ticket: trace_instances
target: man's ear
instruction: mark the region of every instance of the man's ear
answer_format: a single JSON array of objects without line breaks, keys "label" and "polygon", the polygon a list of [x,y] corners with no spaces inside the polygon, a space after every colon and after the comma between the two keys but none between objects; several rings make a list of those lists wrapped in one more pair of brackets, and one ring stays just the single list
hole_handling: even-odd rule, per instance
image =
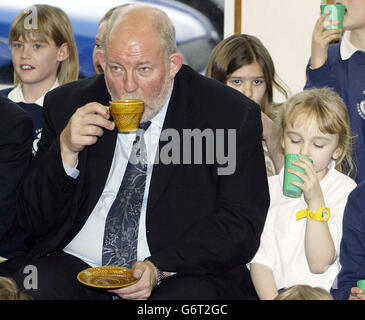
[{"label": "man's ear", "polygon": [[95,52],[95,55],[97,59],[103,70],[105,70],[106,62],[104,52],[104,50],[97,50],[99,51]]},{"label": "man's ear", "polygon": [[180,69],[182,65],[183,61],[182,55],[179,53],[174,53],[169,56],[169,67],[170,77],[172,81]]},{"label": "man's ear", "polygon": [[61,62],[65,60],[69,57],[69,48],[68,43],[64,43],[59,47],[57,55],[57,61]]}]

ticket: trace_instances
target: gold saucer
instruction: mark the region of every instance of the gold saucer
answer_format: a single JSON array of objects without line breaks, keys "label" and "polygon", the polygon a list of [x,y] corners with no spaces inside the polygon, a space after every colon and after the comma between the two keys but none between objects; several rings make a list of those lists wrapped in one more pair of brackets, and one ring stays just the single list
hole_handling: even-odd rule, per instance
[{"label": "gold saucer", "polygon": [[112,289],[119,288],[131,285],[139,281],[132,276],[132,270],[123,267],[113,266],[102,266],[100,267],[88,268],[78,273],[77,278],[80,282],[88,286],[97,288]]}]

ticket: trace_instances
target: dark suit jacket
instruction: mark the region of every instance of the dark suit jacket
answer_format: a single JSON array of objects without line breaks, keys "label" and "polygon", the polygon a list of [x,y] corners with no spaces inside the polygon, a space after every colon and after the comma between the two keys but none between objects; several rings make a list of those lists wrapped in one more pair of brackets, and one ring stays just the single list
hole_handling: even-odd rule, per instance
[{"label": "dark suit jacket", "polygon": [[4,96],[0,95],[0,111],[1,115],[0,120],[0,256],[6,256],[17,248],[24,238],[24,233],[16,228],[16,191],[30,163],[32,155],[33,125],[29,116],[16,104],[12,102]]},{"label": "dark suit jacket", "polygon": [[[266,173],[261,141],[262,131],[260,109],[256,104],[238,92],[213,80],[206,78],[184,65],[175,78],[173,90],[163,128],[174,128],[182,135],[182,129],[237,129],[236,169],[233,175],[217,175],[218,163],[194,165],[174,164],[170,165],[154,164],[148,200],[146,224],[148,243],[151,253],[150,260],[161,270],[187,274],[211,275],[221,279],[228,292],[237,297],[249,297],[249,293],[244,293],[250,280],[245,265],[257,251],[269,203],[269,197]],[[45,100],[45,123],[33,168],[25,181],[22,191],[21,203],[24,214],[19,219],[25,229],[39,237],[39,243],[31,254],[41,256],[64,248],[80,230],[91,213],[103,190],[112,161],[117,132],[106,131],[96,144],[79,153],[79,176],[75,181],[64,172],[60,154],[59,135],[76,109],[89,102],[96,101],[108,106],[110,98],[102,75],[61,86],[47,94]],[[160,141],[160,150],[167,142]],[[232,290],[234,284],[238,291]]]}]

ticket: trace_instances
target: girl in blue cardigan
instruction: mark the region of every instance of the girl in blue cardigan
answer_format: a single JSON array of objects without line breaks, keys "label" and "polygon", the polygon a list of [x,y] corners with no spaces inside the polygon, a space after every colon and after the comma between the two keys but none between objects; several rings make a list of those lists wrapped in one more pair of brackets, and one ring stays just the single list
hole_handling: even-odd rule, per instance
[{"label": "girl in blue cardigan", "polygon": [[[355,180],[358,183],[365,179],[365,67],[365,0],[344,0],[340,2],[346,6],[346,10],[343,25],[345,32],[340,43],[330,45],[331,41],[337,38],[342,30],[325,30],[324,25],[327,14],[322,15],[318,20],[313,31],[311,53],[311,58],[306,70],[307,78],[307,82],[304,88],[321,87],[328,86],[336,90],[344,100],[349,112],[352,132],[357,137],[354,147],[354,159],[357,169]],[[339,21],[333,21],[332,24],[336,25]]]}]

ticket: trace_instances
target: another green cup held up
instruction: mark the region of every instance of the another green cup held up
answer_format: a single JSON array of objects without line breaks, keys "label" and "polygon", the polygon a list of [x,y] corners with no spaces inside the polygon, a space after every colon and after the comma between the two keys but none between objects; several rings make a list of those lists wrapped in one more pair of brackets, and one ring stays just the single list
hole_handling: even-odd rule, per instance
[{"label": "another green cup held up", "polygon": [[297,198],[301,197],[302,193],[302,189],[292,184],[291,181],[297,181],[303,183],[303,180],[298,176],[292,173],[288,172],[288,168],[291,168],[298,171],[303,172],[305,170],[300,167],[296,166],[291,162],[295,161],[299,161],[300,156],[302,156],[306,158],[312,162],[313,163],[312,159],[305,155],[299,154],[286,154],[285,157],[284,179],[283,184],[283,194],[289,197]]},{"label": "another green cup held up", "polygon": [[339,24],[335,25],[330,25],[326,27],[326,30],[335,29],[342,29],[343,27],[343,21],[346,8],[343,4],[326,4],[320,6],[321,10],[321,15],[325,14],[329,12],[330,14],[326,19],[325,21],[339,21]]}]

